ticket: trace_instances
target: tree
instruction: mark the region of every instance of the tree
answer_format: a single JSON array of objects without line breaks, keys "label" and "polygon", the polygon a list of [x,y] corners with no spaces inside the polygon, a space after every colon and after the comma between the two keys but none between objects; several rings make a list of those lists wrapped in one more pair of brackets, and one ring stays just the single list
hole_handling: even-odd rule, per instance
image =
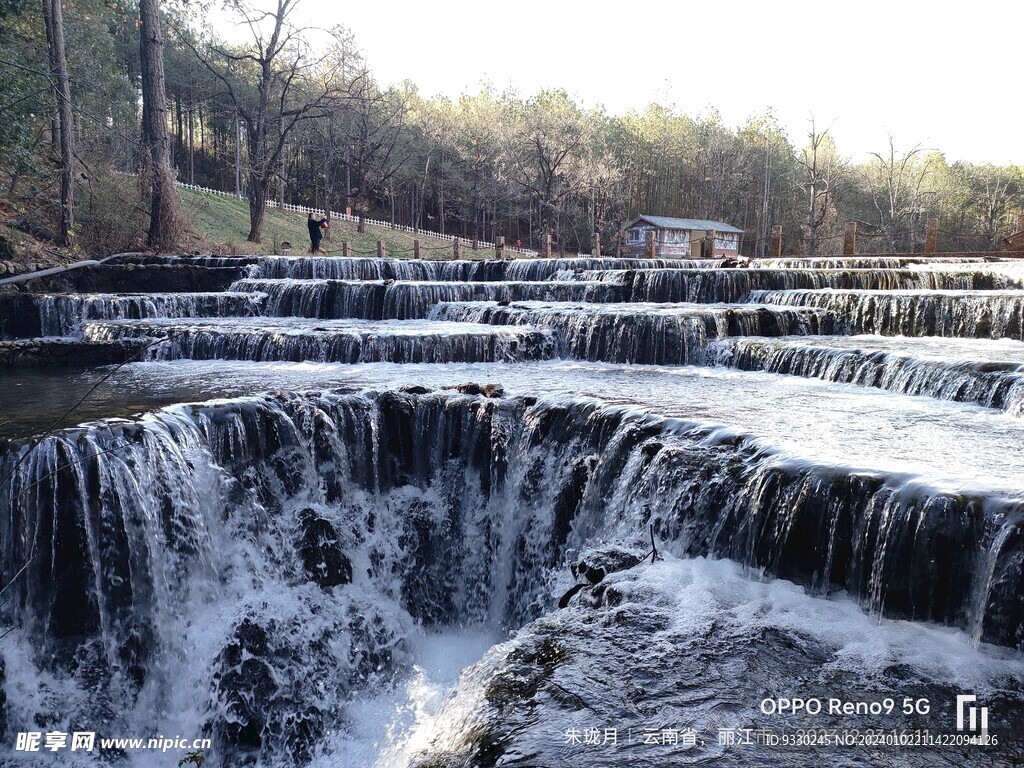
[{"label": "tree", "polygon": [[914,228],[920,216],[923,185],[930,171],[930,158],[923,157],[925,150],[918,144],[908,151],[901,153],[896,150],[894,140],[890,134],[888,151],[884,153],[871,153],[873,159],[863,171],[879,228],[888,241],[887,245],[891,252],[909,252],[913,250]]},{"label": "tree", "polygon": [[75,161],[74,128],[72,116],[72,105],[64,40],[64,24],[60,0],[42,0],[44,22],[47,36],[52,86],[56,100],[56,125],[59,135],[61,181],[60,210],[60,241],[62,245],[71,246],[73,242],[74,228],[74,165]]},{"label": "tree", "polygon": [[140,52],[143,105],[143,132],[148,152],[148,170],[151,192],[150,221],[147,240],[149,245],[164,250],[173,247],[175,241],[176,193],[170,161],[170,140],[168,131],[165,89],[162,34],[158,0],[139,0],[140,28]]},{"label": "tree", "polygon": [[812,256],[816,253],[819,227],[824,223],[834,205],[847,171],[847,164],[838,154],[828,130],[817,131],[814,117],[812,115],[807,144],[797,160],[804,171],[802,186],[806,196],[807,255]]},{"label": "tree", "polygon": [[193,47],[194,52],[225,89],[225,93],[245,124],[249,183],[247,189],[250,218],[249,242],[259,243],[267,200],[272,182],[280,173],[280,165],[289,135],[303,121],[324,116],[331,105],[341,94],[336,68],[329,67],[327,57],[313,58],[306,31],[292,25],[289,18],[299,0],[277,0],[275,10],[259,11],[243,0],[233,0],[230,4],[253,36],[252,43],[239,49],[211,40],[205,48]]}]

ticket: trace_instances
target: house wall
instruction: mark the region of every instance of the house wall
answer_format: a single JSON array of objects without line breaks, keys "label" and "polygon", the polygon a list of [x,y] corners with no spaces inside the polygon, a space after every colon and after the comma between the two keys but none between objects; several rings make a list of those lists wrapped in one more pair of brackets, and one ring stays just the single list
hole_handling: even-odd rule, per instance
[{"label": "house wall", "polygon": [[[640,226],[627,231],[627,239],[623,249],[624,255],[642,257],[646,255],[646,233],[652,230],[656,232],[655,248],[657,257],[668,257],[689,258],[690,252],[690,232],[686,230],[668,230],[660,229],[650,226]],[[641,236],[639,240],[629,239],[629,233],[638,228]]]},{"label": "house wall", "polygon": [[[715,244],[715,257],[733,257],[739,255],[739,233],[716,233]],[[701,258],[702,244],[707,235],[706,230],[696,230],[691,233],[691,241],[690,258]]]},{"label": "house wall", "polygon": [[[646,233],[652,230],[656,231],[656,256],[670,258],[700,258],[702,242],[707,233],[703,230],[671,230],[659,229],[649,225],[641,225],[627,230],[623,251],[624,256],[646,257]],[[715,256],[738,256],[739,237],[738,233],[717,233],[715,244]],[[639,229],[640,239],[630,239],[630,233]]]}]

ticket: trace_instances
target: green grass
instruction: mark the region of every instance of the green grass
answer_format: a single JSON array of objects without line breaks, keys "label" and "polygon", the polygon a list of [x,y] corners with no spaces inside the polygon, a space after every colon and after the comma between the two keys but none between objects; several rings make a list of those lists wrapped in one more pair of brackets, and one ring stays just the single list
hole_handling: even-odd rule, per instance
[{"label": "green grass", "polygon": [[[305,214],[267,209],[262,230],[262,243],[257,244],[246,242],[249,226],[248,202],[231,197],[223,197],[193,190],[179,189],[181,210],[189,220],[206,249],[234,255],[251,254],[270,254],[282,251],[281,242],[291,242],[290,255],[301,255],[307,252],[309,245]],[[330,239],[321,242],[331,255],[342,255],[342,240],[349,243],[351,256],[376,256],[378,239],[384,243],[387,257],[413,258],[413,239],[420,239],[422,259],[453,259],[453,245],[451,241],[440,239],[423,232],[416,234],[367,224],[363,234],[357,233],[357,223],[336,220],[331,222]],[[494,258],[494,249],[481,247],[474,251],[469,241],[463,241],[461,247],[462,259]]]}]

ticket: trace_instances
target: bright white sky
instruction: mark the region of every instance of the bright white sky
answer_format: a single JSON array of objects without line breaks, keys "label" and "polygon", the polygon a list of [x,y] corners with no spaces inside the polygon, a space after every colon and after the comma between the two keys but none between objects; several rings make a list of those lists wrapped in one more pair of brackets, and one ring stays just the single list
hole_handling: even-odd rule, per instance
[{"label": "bright white sky", "polygon": [[1021,140],[1024,111],[1019,91],[1024,3],[1020,0],[854,0],[713,0],[665,3],[546,0],[522,0],[501,4],[473,0],[346,2],[302,1],[296,12],[304,20],[326,28],[340,23],[350,27],[376,79],[385,85],[411,79],[426,96],[475,92],[483,82],[529,95],[543,88],[563,88],[585,105],[603,104],[610,113],[620,114],[656,101],[693,115],[714,106],[733,127],[771,106],[795,145],[802,146],[812,113],[820,128],[830,126],[841,152],[860,160],[866,152],[885,150],[890,132],[900,150],[919,144],[944,151],[948,160],[1024,164]]}]

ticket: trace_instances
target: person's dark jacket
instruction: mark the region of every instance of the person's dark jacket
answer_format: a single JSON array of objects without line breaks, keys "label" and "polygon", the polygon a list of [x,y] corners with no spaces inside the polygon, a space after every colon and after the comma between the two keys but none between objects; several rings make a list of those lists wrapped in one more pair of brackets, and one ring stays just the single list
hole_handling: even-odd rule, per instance
[{"label": "person's dark jacket", "polygon": [[324,218],[319,220],[311,219],[307,219],[307,223],[310,239],[315,242],[321,240],[321,234],[320,229],[328,220]]}]

